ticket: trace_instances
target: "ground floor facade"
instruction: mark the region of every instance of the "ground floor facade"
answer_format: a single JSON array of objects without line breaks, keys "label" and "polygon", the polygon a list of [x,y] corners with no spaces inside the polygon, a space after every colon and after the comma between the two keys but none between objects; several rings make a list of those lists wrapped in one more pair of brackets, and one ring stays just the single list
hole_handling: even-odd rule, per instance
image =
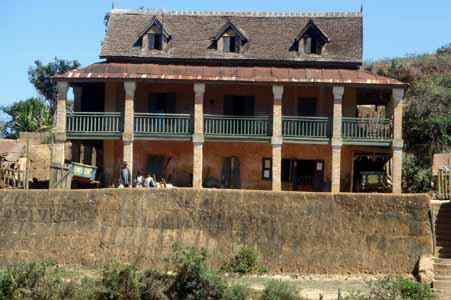
[{"label": "ground floor facade", "polygon": [[[250,142],[240,142],[208,141],[203,143],[202,156],[202,188],[217,188],[263,190],[271,190],[273,171],[272,145],[268,143]],[[134,140],[133,145],[133,176],[150,174],[158,180],[162,180],[177,187],[193,187],[194,153],[194,146],[192,141],[181,140],[175,141],[153,140]],[[285,191],[298,191],[327,192],[331,191],[332,177],[333,153],[331,145],[323,144],[313,144],[283,143],[281,153],[281,189]],[[388,147],[377,147],[346,145],[341,148],[340,167],[340,192],[375,191],[369,189],[367,179],[371,180],[371,176],[378,180],[378,173],[388,177],[385,181],[391,181],[392,150]],[[100,168],[99,179],[105,187],[117,186],[119,181],[119,173],[124,155],[124,143],[120,140],[106,140],[102,141],[72,141],[72,160],[88,164],[97,164]],[[91,153],[95,148],[97,159],[93,162],[90,155],[80,155],[80,152]],[[379,186],[379,192],[389,191],[389,187]],[[375,181],[374,184],[383,184]],[[84,147],[84,151],[79,150]]]}]

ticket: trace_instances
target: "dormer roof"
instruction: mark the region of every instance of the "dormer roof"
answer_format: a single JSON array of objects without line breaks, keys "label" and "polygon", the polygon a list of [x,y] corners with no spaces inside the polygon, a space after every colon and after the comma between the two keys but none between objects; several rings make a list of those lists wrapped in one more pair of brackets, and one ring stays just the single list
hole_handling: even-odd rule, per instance
[{"label": "dormer roof", "polygon": [[308,22],[296,37],[296,40],[300,40],[301,39],[308,33],[312,31],[316,33],[323,41],[324,42],[329,42],[329,38],[327,34],[322,30],[318,27],[312,19],[311,18]]},{"label": "dormer roof", "polygon": [[247,37],[241,29],[240,29],[231,22],[229,21],[227,21],[213,37],[212,40],[216,41],[220,39],[225,33],[230,31],[234,32],[234,34],[240,38],[242,43],[244,43],[248,41],[248,39]]},{"label": "dormer roof", "polygon": [[159,21],[157,17],[152,17],[147,24],[145,24],[144,28],[138,35],[136,39],[136,41],[140,39],[153,28],[155,27],[159,29],[159,30],[163,35],[166,39],[169,39],[171,35],[170,31],[168,30],[167,26],[163,26],[163,23]]}]

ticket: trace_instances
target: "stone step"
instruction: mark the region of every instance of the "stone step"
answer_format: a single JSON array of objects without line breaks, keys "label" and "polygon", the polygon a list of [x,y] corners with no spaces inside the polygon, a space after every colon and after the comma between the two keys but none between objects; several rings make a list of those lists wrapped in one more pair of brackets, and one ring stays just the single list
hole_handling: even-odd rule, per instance
[{"label": "stone step", "polygon": [[434,266],[434,272],[435,276],[451,276],[451,265],[443,264],[439,264],[435,263]]},{"label": "stone step", "polygon": [[451,294],[448,290],[434,289],[435,299],[438,300],[451,300]]},{"label": "stone step", "polygon": [[434,263],[434,264],[449,265],[451,266],[451,259],[443,258],[434,257],[433,259]]},{"label": "stone step", "polygon": [[[451,282],[451,275],[439,275],[435,274],[434,279],[435,280],[440,281],[444,281]],[[451,285],[449,287],[451,290]]]},{"label": "stone step", "polygon": [[433,283],[433,287],[434,289],[443,290],[447,292],[451,289],[451,280],[436,280],[434,279]]}]

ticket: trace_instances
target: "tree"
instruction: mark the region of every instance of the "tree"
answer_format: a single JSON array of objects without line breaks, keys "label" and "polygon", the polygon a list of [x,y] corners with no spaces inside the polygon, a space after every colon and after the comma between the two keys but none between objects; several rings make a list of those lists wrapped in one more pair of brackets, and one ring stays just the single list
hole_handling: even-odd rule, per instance
[{"label": "tree", "polygon": [[1,107],[1,110],[8,115],[10,120],[3,125],[2,132],[4,136],[10,138],[17,138],[22,131],[31,132],[35,132],[48,130],[52,125],[52,118],[48,104],[45,100],[38,98],[30,98],[26,100],[16,102],[8,106]]},{"label": "tree", "polygon": [[434,153],[450,151],[451,144],[451,43],[431,54],[417,55],[380,61],[367,65],[366,69],[378,74],[392,77],[410,84],[405,100],[403,126],[403,134],[406,154],[403,165],[403,191],[408,192],[424,192],[430,190],[432,158]]},{"label": "tree", "polygon": [[54,61],[44,64],[41,61],[37,60],[34,62],[34,66],[30,66],[28,73],[30,82],[34,85],[37,91],[48,101],[50,111],[53,115],[55,109],[57,92],[57,86],[56,82],[53,78],[55,75],[64,73],[71,70],[79,67],[80,63],[76,60],[69,60],[59,59],[55,57]]}]

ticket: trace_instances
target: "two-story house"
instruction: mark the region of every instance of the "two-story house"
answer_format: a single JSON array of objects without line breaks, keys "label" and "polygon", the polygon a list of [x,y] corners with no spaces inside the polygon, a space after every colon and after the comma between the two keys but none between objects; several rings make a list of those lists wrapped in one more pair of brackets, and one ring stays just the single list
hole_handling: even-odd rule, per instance
[{"label": "two-story house", "polygon": [[[72,158],[79,161],[80,147],[90,145],[101,154],[97,160],[105,186],[117,183],[121,162],[126,161],[135,176],[138,172],[154,174],[177,186],[286,190],[329,191],[360,191],[371,172],[384,172],[394,192],[401,192],[402,138],[402,110],[403,96],[407,85],[396,80],[362,71],[363,25],[361,12],[332,13],[172,12],[113,9],[106,17],[107,28],[100,55],[103,61],[58,76],[58,96],[56,128],[53,162],[62,164],[65,158],[64,143],[72,140]],[[68,87],[73,87],[75,96],[73,111],[65,111]]]}]

